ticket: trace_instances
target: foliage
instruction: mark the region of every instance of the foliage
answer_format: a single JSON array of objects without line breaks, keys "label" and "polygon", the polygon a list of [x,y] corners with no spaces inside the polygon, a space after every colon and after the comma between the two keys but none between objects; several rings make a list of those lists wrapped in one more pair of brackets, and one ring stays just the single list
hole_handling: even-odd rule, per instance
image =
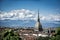
[{"label": "foliage", "polygon": [[12,30],[11,29],[6,31],[3,33],[3,39],[1,40],[20,40],[22,39],[18,37],[20,36]]},{"label": "foliage", "polygon": [[36,40],[49,40],[49,37],[40,37],[42,36],[38,37],[38,39]]},{"label": "foliage", "polygon": [[55,36],[52,36],[50,40],[60,40],[60,28],[59,26],[56,30],[56,32]]},{"label": "foliage", "polygon": [[58,36],[51,37],[51,39],[49,40],[60,40],[60,35],[56,35]]},{"label": "foliage", "polygon": [[60,35],[60,27],[59,27],[55,30],[57,31],[57,35]]}]

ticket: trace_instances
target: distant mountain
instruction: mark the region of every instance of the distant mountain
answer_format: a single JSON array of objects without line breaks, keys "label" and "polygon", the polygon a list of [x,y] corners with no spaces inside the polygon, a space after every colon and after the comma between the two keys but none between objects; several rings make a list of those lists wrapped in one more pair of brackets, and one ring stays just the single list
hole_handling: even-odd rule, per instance
[{"label": "distant mountain", "polygon": [[60,22],[60,21],[54,21],[56,22]]},{"label": "distant mountain", "polygon": [[[36,22],[37,21],[31,20],[0,20],[0,26],[4,26],[11,27],[34,27]],[[60,23],[53,22],[51,21],[52,22],[46,21],[41,21],[41,23],[44,29],[44,27],[59,27],[60,25]]]}]

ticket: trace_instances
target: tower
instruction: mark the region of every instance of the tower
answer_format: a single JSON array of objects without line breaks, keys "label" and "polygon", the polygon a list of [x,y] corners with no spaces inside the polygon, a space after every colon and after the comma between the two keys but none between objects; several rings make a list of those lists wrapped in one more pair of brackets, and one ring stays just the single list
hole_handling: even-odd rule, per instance
[{"label": "tower", "polygon": [[37,22],[36,21],[35,27],[35,31],[43,31],[42,26],[40,22],[39,13],[39,9],[38,11]]}]

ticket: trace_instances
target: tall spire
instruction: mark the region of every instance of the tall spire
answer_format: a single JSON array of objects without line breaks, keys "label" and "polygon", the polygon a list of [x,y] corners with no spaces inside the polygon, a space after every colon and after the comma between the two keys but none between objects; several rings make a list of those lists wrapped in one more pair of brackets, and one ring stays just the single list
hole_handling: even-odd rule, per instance
[{"label": "tall spire", "polygon": [[40,22],[39,13],[39,9],[38,11],[38,17],[37,21]]},{"label": "tall spire", "polygon": [[37,21],[35,26],[35,30],[40,31],[44,30],[42,28],[42,26],[40,22],[39,14],[39,10],[38,9]]}]

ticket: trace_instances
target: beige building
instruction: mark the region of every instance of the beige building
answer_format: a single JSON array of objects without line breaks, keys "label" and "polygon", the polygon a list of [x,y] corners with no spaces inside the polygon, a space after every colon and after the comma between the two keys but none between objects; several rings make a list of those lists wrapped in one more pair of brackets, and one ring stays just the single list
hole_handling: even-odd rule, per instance
[{"label": "beige building", "polygon": [[37,20],[35,26],[35,31],[39,31],[42,32],[43,30],[42,26],[40,22],[39,11],[38,9],[38,15]]}]

